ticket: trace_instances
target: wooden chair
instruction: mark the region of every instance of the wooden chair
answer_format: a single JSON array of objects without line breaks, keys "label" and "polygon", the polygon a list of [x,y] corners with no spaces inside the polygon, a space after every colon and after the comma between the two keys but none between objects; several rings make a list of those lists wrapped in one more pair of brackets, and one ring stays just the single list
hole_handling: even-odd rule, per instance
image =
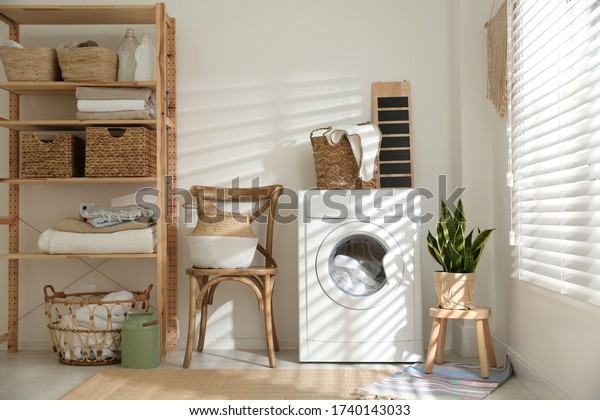
[{"label": "wooden chair", "polygon": [[198,343],[198,351],[202,352],[204,347],[207,322],[207,306],[212,304],[215,291],[218,285],[225,281],[235,281],[246,285],[252,289],[258,300],[259,309],[264,312],[267,351],[270,367],[276,367],[275,352],[279,350],[272,307],[272,298],[274,286],[274,280],[278,270],[276,261],[272,258],[274,218],[277,201],[283,190],[282,185],[273,185],[255,188],[222,188],[203,186],[194,186],[190,189],[191,193],[197,197],[199,218],[205,207],[205,201],[218,207],[220,203],[238,203],[255,206],[249,217],[250,222],[266,218],[266,235],[264,248],[259,242],[257,246],[257,251],[264,256],[265,264],[261,266],[253,266],[243,269],[198,268],[192,267],[185,270],[189,277],[189,323],[186,350],[183,364],[183,368],[188,368],[191,361],[195,336],[196,310],[200,309],[201,313]]},{"label": "wooden chair", "polygon": [[490,367],[497,367],[492,340],[489,328],[488,319],[491,314],[491,308],[486,306],[481,306],[468,310],[458,310],[435,308],[430,308],[430,315],[433,319],[431,334],[426,362],[425,373],[431,374],[433,370],[434,359],[437,364],[442,364],[444,351],[447,323],[448,319],[457,319],[474,320],[476,329],[478,350],[480,362],[481,374],[482,378],[489,378],[489,373],[488,362]]}]

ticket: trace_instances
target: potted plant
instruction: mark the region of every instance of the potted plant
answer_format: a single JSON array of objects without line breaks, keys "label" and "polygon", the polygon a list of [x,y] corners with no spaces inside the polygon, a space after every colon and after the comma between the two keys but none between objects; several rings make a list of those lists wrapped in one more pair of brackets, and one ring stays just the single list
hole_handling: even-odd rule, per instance
[{"label": "potted plant", "polygon": [[460,199],[453,214],[442,200],[440,218],[436,227],[437,238],[428,230],[427,245],[430,255],[442,266],[442,271],[434,272],[435,287],[438,306],[445,309],[471,309],[475,307],[473,302],[475,281],[475,271],[482,255],[484,247],[494,229],[486,229],[482,231],[477,227],[477,236],[473,239],[474,229],[467,234],[467,223],[463,205]]}]

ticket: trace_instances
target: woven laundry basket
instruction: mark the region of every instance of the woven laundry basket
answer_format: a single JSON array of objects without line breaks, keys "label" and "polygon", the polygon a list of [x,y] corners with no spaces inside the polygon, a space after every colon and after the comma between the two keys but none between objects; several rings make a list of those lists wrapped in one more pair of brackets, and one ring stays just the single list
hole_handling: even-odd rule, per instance
[{"label": "woven laundry basket", "polygon": [[61,75],[59,65],[57,58],[57,51],[53,48],[22,48],[0,47],[0,55],[8,81],[56,81],[61,79]]},{"label": "woven laundry basket", "polygon": [[90,177],[148,177],[156,175],[156,137],[155,133],[143,127],[130,127],[123,129],[114,129],[107,127],[86,127],[86,157],[85,176]]},{"label": "woven laundry basket", "polygon": [[[344,138],[335,144],[329,144],[324,134],[332,127],[314,129],[310,135],[316,172],[317,188],[322,189],[374,189],[378,188],[376,178],[370,181],[362,181],[359,177],[359,167],[348,140]],[[324,130],[323,134],[317,135],[314,133]]]},{"label": "woven laundry basket", "polygon": [[151,284],[142,292],[130,292],[133,297],[129,299],[112,300],[111,296],[119,296],[123,292],[94,292],[72,293],[57,292],[51,285],[44,286],[45,308],[44,312],[53,349],[58,355],[60,362],[64,364],[82,366],[104,365],[120,363],[121,327],[126,320],[127,312],[148,312],[150,295],[153,285]]},{"label": "woven laundry basket", "polygon": [[186,236],[193,266],[199,268],[248,268],[252,263],[258,243],[258,239],[252,231],[248,215],[228,212],[215,211],[209,214],[199,214],[197,223],[195,228],[190,234]]},{"label": "woven laundry basket", "polygon": [[85,143],[83,139],[70,134],[50,134],[46,135],[37,133],[23,133],[21,137],[21,177],[27,178],[34,177],[40,177],[44,178],[53,177],[79,177],[84,175],[85,163]]},{"label": "woven laundry basket", "polygon": [[97,46],[88,47],[59,49],[57,54],[60,67],[64,81],[88,81],[109,82],[117,80],[118,61],[118,57],[116,53],[110,49]]}]

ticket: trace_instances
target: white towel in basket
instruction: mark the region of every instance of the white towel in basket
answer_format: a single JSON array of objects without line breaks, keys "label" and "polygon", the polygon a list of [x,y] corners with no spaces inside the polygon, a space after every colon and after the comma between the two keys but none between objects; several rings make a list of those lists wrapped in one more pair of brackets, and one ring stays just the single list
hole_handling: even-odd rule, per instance
[{"label": "white towel in basket", "polygon": [[366,123],[362,124],[351,124],[335,126],[324,134],[329,144],[336,144],[345,136],[347,137],[358,165],[359,167],[359,178],[363,181],[369,181],[373,179],[375,171],[375,166],[381,143],[382,135],[380,130],[376,124],[372,123]]}]

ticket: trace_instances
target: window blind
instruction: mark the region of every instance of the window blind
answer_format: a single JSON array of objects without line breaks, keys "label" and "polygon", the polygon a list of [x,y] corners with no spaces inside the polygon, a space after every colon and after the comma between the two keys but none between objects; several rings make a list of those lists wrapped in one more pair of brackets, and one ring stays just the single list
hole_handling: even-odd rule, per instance
[{"label": "window blind", "polygon": [[509,32],[509,98],[508,129],[510,141],[509,156],[512,190],[512,230],[515,277],[600,307],[600,0],[509,0],[508,16]]}]

